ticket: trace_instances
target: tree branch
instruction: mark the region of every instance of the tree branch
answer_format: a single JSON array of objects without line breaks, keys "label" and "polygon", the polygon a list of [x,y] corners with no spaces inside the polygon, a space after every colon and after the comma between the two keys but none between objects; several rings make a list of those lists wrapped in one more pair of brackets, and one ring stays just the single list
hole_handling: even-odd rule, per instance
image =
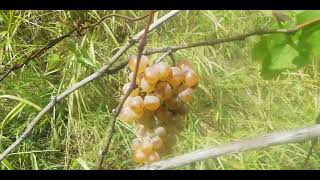
[{"label": "tree branch", "polygon": [[320,136],[320,125],[315,125],[307,127],[303,128],[295,129],[289,131],[274,133],[260,137],[249,139],[245,139],[222,145],[215,146],[205,149],[200,150],[186,154],[178,156],[165,160],[160,161],[141,167],[136,168],[136,170],[158,170],[171,169],[185,165],[195,162],[211,158],[215,158],[227,154],[232,154],[250,150],[254,150],[282,144],[295,143],[315,138]]},{"label": "tree branch", "polygon": [[42,55],[47,50],[51,48],[63,40],[68,37],[74,36],[74,33],[77,32],[77,34],[82,34],[80,33],[84,30],[95,27],[105,20],[112,17],[116,17],[125,19],[131,21],[138,21],[143,19],[149,15],[147,14],[137,18],[134,18],[118,14],[110,14],[104,16],[99,20],[96,22],[87,26],[84,26],[80,25],[71,30],[67,33],[64,35],[59,37],[52,40],[46,45],[40,49],[34,51],[27,57],[25,59],[22,63],[19,63],[8,69],[4,71],[4,72],[0,77],[0,82],[4,80],[10,73],[23,67],[23,66],[28,64],[31,60],[36,58]]},{"label": "tree branch", "polygon": [[312,20],[295,26],[295,27],[289,29],[285,29],[265,30],[256,30],[256,31],[244,34],[226,38],[212,40],[200,42],[193,43],[184,45],[172,46],[162,47],[158,48],[146,49],[143,54],[148,55],[156,53],[164,53],[170,51],[174,52],[179,50],[191,48],[203,46],[211,46],[222,43],[236,41],[240,41],[244,40],[249,37],[259,35],[259,36],[263,35],[279,33],[290,34],[294,33],[302,29],[319,23],[320,22],[320,18],[319,18]]},{"label": "tree branch", "polygon": [[117,118],[120,113],[122,109],[123,105],[129,96],[132,91],[136,88],[136,79],[138,72],[140,62],[142,54],[143,51],[146,44],[147,37],[147,33],[149,30],[150,24],[152,23],[153,19],[154,11],[152,10],[151,9],[148,21],[145,27],[144,33],[141,39],[140,43],[138,47],[138,51],[137,60],[133,76],[133,81],[130,86],[126,93],[120,102],[118,107],[116,109],[115,115],[109,132],[107,140],[103,147],[101,152],[98,158],[97,165],[97,169],[102,169],[104,158],[106,155],[108,151],[114,132],[116,122]]},{"label": "tree branch", "polygon": [[[25,140],[31,133],[33,129],[41,118],[57,103],[70,94],[76,90],[80,88],[111,70],[111,67],[119,58],[122,55],[139,40],[142,36],[144,32],[144,30],[136,34],[132,39],[132,40],[126,43],[111,59],[109,64],[103,66],[96,72],[87,77],[81,81],[73,85],[66,90],[62,93],[54,98],[55,99],[46,105],[39,113],[36,117],[32,119],[30,123],[27,127],[23,134],[0,155],[0,162],[11,152]],[[173,10],[156,21],[152,24],[150,25],[149,32],[153,30],[159,26],[163,23],[175,16],[176,14],[180,12],[180,10]]]}]

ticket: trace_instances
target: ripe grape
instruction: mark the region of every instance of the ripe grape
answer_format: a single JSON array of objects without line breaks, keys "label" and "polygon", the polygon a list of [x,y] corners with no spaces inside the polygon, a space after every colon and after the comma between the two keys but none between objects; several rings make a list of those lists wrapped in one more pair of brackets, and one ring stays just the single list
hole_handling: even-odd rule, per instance
[{"label": "ripe grape", "polygon": [[150,163],[155,162],[160,160],[160,157],[158,153],[154,151],[154,152],[151,153],[147,158],[148,158],[148,162]]},{"label": "ripe grape", "polygon": [[163,62],[158,62],[160,63],[155,64],[155,68],[159,69],[158,70],[158,75],[160,80],[163,81],[167,80],[168,76],[169,77],[171,69],[170,69],[168,65]]},{"label": "ripe grape", "polygon": [[192,87],[196,85],[197,85],[198,81],[199,83],[199,78],[195,72],[193,71],[186,71],[185,74],[185,84],[190,87]]},{"label": "ripe grape", "polygon": [[142,143],[140,138],[135,138],[132,142],[131,147],[133,150],[137,150],[141,148],[142,147]]},{"label": "ripe grape", "polygon": [[147,79],[143,78],[142,77],[140,85],[142,93],[143,92],[148,92],[146,93],[152,92],[155,88],[155,84],[151,84],[147,81],[145,80]]},{"label": "ripe grape", "polygon": [[[122,90],[125,95],[129,89],[131,85],[131,82],[129,82],[125,84],[122,89]],[[130,96],[137,96],[139,93],[139,89],[137,88],[133,90],[130,94]]]},{"label": "ripe grape", "polygon": [[147,158],[146,154],[141,150],[140,149],[136,151],[135,152],[133,158],[137,163],[144,164],[146,162]]},{"label": "ripe grape", "polygon": [[164,100],[165,100],[171,97],[173,93],[172,90],[172,89],[169,83],[165,82],[161,82],[157,84],[154,91],[155,93],[156,94]]},{"label": "ripe grape", "polygon": [[[146,68],[150,63],[150,61],[147,56],[142,55],[140,61],[139,66],[138,73],[144,72],[144,71]],[[134,72],[134,71],[136,67],[137,60],[137,56],[133,55],[134,56],[130,56],[128,61],[128,65],[131,71]]]},{"label": "ripe grape", "polygon": [[161,107],[155,112],[155,114],[156,118],[160,121],[165,122],[163,121],[167,121],[171,118],[172,114],[172,113],[165,108]]},{"label": "ripe grape", "polygon": [[193,70],[193,68],[191,62],[187,60],[181,60],[177,63],[177,67],[178,67],[184,72],[191,70]]},{"label": "ripe grape", "polygon": [[167,134],[167,132],[165,128],[160,126],[158,127],[154,130],[154,132],[155,134],[160,137],[165,137]]},{"label": "ripe grape", "polygon": [[178,98],[174,97],[167,99],[165,102],[166,107],[170,110],[175,110],[179,108],[180,105],[181,107],[181,102]]},{"label": "ripe grape", "polygon": [[149,110],[145,108],[144,107],[143,114],[139,119],[138,117],[137,122],[144,124],[145,124],[149,121],[152,121],[154,117],[152,116],[154,116],[154,112]]},{"label": "ripe grape", "polygon": [[136,96],[132,97],[133,96],[129,97],[128,97],[124,104],[124,107],[129,107],[138,114],[141,112],[143,112],[144,102],[143,104],[143,100],[140,96]]},{"label": "ripe grape", "polygon": [[158,136],[154,136],[151,140],[152,145],[153,143],[153,148],[156,150],[160,149],[163,145],[163,140]]},{"label": "ripe grape", "polygon": [[145,70],[144,75],[144,79],[151,84],[155,84],[159,79],[160,78],[159,73],[159,71],[157,67],[153,65],[154,66],[147,67]]},{"label": "ripe grape", "polygon": [[118,117],[119,117],[120,120],[124,122],[130,122],[137,118],[137,114],[129,107],[126,107],[122,108],[122,109]]},{"label": "ripe grape", "polygon": [[192,98],[193,89],[192,88],[188,88],[184,90],[185,91],[180,92],[178,96],[183,102],[187,102],[191,100]]},{"label": "ripe grape", "polygon": [[144,97],[144,104],[145,108],[151,111],[153,111],[157,110],[160,106],[160,99],[156,96],[152,95],[148,95]]},{"label": "ripe grape", "polygon": [[[136,79],[136,84],[140,84],[141,82],[142,76],[143,78],[143,73],[138,73]],[[133,82],[133,78],[134,72],[130,72],[129,75],[129,81],[132,82]]]},{"label": "ripe grape", "polygon": [[142,145],[142,150],[144,154],[149,155],[153,150],[153,144],[152,143],[148,141],[144,141]]},{"label": "ripe grape", "polygon": [[176,67],[170,67],[170,70],[171,68],[170,74],[168,78],[168,82],[174,87],[178,87],[184,80],[185,76],[184,78],[184,74],[180,68]]},{"label": "ripe grape", "polygon": [[147,132],[147,128],[142,124],[137,124],[136,129],[136,134],[138,137],[142,137],[145,136],[146,132]]}]

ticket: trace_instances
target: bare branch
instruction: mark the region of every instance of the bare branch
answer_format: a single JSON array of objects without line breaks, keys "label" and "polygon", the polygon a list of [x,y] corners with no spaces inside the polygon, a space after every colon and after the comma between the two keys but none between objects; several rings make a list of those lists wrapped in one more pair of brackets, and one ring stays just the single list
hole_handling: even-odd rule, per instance
[{"label": "bare branch", "polygon": [[249,37],[259,35],[259,36],[263,35],[279,33],[290,34],[294,33],[302,29],[319,23],[320,22],[320,18],[318,18],[311,21],[306,22],[289,29],[285,29],[265,30],[256,30],[256,31],[244,34],[226,38],[212,40],[194,43],[184,45],[172,46],[158,48],[146,49],[143,54],[148,55],[156,53],[164,53],[169,51],[170,50],[173,52],[180,50],[185,49],[203,46],[212,46],[218,44],[227,42],[240,41],[244,40]]},{"label": "bare branch", "polygon": [[4,71],[4,72],[0,77],[0,82],[7,77],[10,73],[23,67],[23,66],[28,64],[31,60],[36,58],[40,56],[47,50],[51,48],[66,38],[69,37],[73,36],[76,31],[78,35],[79,34],[83,34],[80,32],[85,32],[82,30],[84,30],[95,27],[105,20],[112,17],[117,17],[125,19],[131,21],[138,21],[143,19],[149,15],[147,14],[140,17],[134,18],[118,14],[110,14],[105,16],[104,16],[99,20],[98,21],[87,26],[82,26],[84,25],[79,24],[79,26],[74,28],[64,35],[59,37],[52,40],[46,45],[40,49],[34,51],[21,63],[17,64],[10,68]]},{"label": "bare branch", "polygon": [[135,68],[133,77],[133,81],[130,86],[126,93],[122,99],[119,105],[116,109],[115,115],[109,132],[107,140],[103,147],[101,152],[98,158],[97,165],[97,169],[102,169],[104,159],[108,151],[114,132],[116,122],[117,118],[120,113],[125,102],[129,96],[132,91],[136,88],[136,79],[138,72],[140,61],[145,45],[146,45],[147,33],[149,30],[150,24],[152,23],[154,12],[155,11],[151,10],[150,13],[148,21],[145,27],[144,33],[142,37],[139,45],[138,48],[137,62]]},{"label": "bare branch", "polygon": [[320,125],[315,125],[307,127],[303,128],[295,129],[289,131],[274,133],[265,136],[249,139],[245,139],[222,145],[210,147],[210,148],[200,150],[186,154],[174,157],[169,159],[156,162],[142,167],[136,168],[138,170],[158,170],[171,169],[185,165],[195,162],[211,158],[215,158],[227,154],[232,154],[250,150],[254,150],[282,144],[295,143],[315,138],[320,136]]},{"label": "bare branch", "polygon": [[[130,41],[125,44],[111,59],[109,64],[103,66],[96,72],[87,77],[81,81],[73,85],[56,97],[54,101],[52,101],[45,106],[39,113],[35,118],[33,118],[28,126],[21,136],[3,152],[0,156],[0,162],[11,152],[27,138],[31,133],[33,129],[41,118],[57,103],[70,94],[76,90],[80,88],[111,70],[111,66],[118,60],[120,56],[124,54],[129,48],[133,46],[135,42],[139,40],[142,36],[144,32],[144,30],[138,33],[131,39],[134,39]],[[175,16],[176,14],[180,12],[180,10],[173,10],[156,21],[152,24],[151,25],[149,29],[149,32],[161,25],[163,23]]]}]

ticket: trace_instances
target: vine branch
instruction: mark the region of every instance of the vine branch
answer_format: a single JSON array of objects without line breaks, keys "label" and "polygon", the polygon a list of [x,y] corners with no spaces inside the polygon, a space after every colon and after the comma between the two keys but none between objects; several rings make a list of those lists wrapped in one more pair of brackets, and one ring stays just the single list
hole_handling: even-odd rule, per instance
[{"label": "vine branch", "polygon": [[315,138],[320,136],[320,124],[303,128],[295,129],[288,131],[274,133],[267,135],[250,139],[244,139],[230,143],[222,145],[215,146],[174,157],[169,159],[156,162],[149,165],[143,166],[134,169],[138,170],[157,170],[172,169],[198,161],[200,161],[211,158],[215,158],[224,155],[237,153],[245,151],[252,150],[260,149],[272,146],[291,143],[295,143]]},{"label": "vine branch", "polygon": [[156,48],[146,49],[143,54],[148,55],[156,53],[165,53],[169,51],[170,51],[174,52],[179,50],[197,47],[204,46],[211,46],[222,43],[236,41],[240,41],[244,40],[249,37],[259,35],[259,36],[263,35],[281,33],[287,34],[291,34],[296,32],[304,28],[320,23],[320,18],[319,18],[294,26],[293,28],[285,29],[264,30],[258,30],[251,32],[231,37],[224,38],[206,41],[187,44],[183,45],[171,46]]},{"label": "vine branch", "polygon": [[98,158],[97,165],[97,169],[102,169],[104,158],[106,155],[109,149],[110,144],[114,133],[115,126],[117,119],[117,118],[120,113],[122,109],[123,105],[129,96],[132,91],[136,88],[136,79],[138,72],[140,62],[143,50],[146,45],[147,36],[147,32],[149,31],[150,24],[152,23],[154,12],[155,11],[151,10],[150,13],[148,21],[145,27],[144,34],[143,34],[138,47],[138,51],[137,60],[133,76],[133,82],[131,83],[129,88],[124,96],[120,102],[118,107],[116,109],[114,117],[106,142],[103,147],[101,152]]}]

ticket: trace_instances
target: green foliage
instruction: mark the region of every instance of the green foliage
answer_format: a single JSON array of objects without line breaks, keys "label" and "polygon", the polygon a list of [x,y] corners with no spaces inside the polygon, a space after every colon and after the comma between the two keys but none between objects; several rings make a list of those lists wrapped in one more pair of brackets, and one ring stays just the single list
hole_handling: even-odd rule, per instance
[{"label": "green foliage", "polygon": [[[276,77],[285,71],[290,70],[296,70],[308,64],[311,60],[311,56],[320,57],[320,23],[312,26],[305,28],[294,34],[276,34],[266,35],[260,38],[260,39],[254,46],[252,50],[252,59],[255,61],[260,61],[262,64],[261,72],[261,76],[266,79],[270,79]],[[296,15],[297,23],[300,24],[313,20],[320,17],[320,11],[304,11]],[[286,28],[289,28],[288,25],[285,25]]]}]

